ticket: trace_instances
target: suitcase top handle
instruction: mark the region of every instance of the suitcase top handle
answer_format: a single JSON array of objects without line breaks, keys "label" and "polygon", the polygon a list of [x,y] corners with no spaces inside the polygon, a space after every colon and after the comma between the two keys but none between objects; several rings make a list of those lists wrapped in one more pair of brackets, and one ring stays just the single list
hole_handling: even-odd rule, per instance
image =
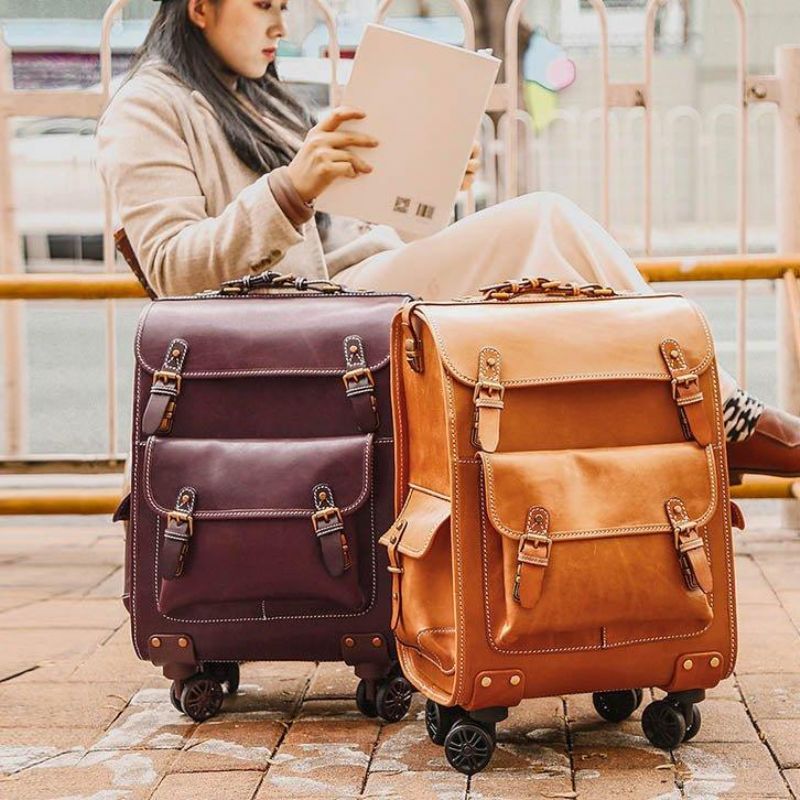
[{"label": "suitcase top handle", "polygon": [[569,282],[561,282],[542,277],[532,278],[525,278],[510,280],[480,288],[483,300],[508,300],[524,294],[539,294],[572,297],[611,297],[617,294],[612,288],[598,284],[580,284]]},{"label": "suitcase top handle", "polygon": [[270,270],[254,275],[248,275],[223,282],[218,290],[207,290],[196,294],[196,296],[224,296],[249,294],[253,289],[264,288],[274,288],[293,289],[297,291],[313,291],[325,294],[333,294],[344,293],[345,289],[339,284],[326,280],[313,280],[289,274],[283,274]]}]

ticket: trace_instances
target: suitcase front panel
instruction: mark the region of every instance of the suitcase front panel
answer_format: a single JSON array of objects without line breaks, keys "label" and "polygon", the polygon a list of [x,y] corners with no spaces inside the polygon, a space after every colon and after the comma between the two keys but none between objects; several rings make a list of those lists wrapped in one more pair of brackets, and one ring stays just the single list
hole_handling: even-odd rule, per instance
[{"label": "suitcase front panel", "polygon": [[[686,636],[701,632],[713,618],[713,595],[686,583],[680,549],[665,506],[671,498],[680,498],[698,532],[696,544],[708,551],[705,528],[718,505],[713,450],[686,442],[666,445],[496,454],[481,453],[484,503],[482,525],[484,571],[488,581],[488,622],[492,644],[500,649],[534,650],[560,646],[599,648],[607,645],[606,630],[613,627],[618,636],[629,624],[641,637]],[[546,531],[524,548],[531,512],[547,517]],[[535,584],[535,595],[529,603],[518,596],[525,583]]]},{"label": "suitcase front panel", "polygon": [[[372,437],[368,435],[317,440],[198,440],[149,438],[144,453],[144,492],[148,507],[155,515],[156,564],[158,569],[158,610],[166,614],[192,617],[201,605],[205,615],[217,605],[220,615],[225,613],[224,605],[258,600],[268,614],[275,604],[294,603],[298,610],[322,608],[358,611],[372,595],[372,510],[369,498],[372,480]],[[328,487],[342,520],[343,531],[326,534],[346,547],[348,566],[339,576],[329,573],[311,517],[315,514],[314,488],[321,485]],[[167,517],[185,486],[197,493],[184,568],[178,577],[171,575],[171,551],[165,546]]]}]

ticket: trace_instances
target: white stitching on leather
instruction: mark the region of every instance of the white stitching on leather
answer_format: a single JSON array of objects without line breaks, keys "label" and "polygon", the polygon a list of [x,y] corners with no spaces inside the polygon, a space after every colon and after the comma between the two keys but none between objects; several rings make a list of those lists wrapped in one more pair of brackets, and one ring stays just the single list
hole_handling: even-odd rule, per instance
[{"label": "white stitching on leather", "polygon": [[[585,538],[604,538],[621,536],[664,532],[672,533],[672,526],[666,521],[665,523],[602,529],[550,532],[550,537],[555,540],[569,540]],[[480,453],[479,458],[487,474],[488,496],[487,511],[492,525],[499,533],[517,541],[523,536],[523,532],[514,530],[506,526],[499,517],[494,489],[495,481],[491,458],[488,454]],[[710,491],[710,499],[707,508],[695,521],[699,525],[704,525],[714,515],[718,501],[716,468],[712,447],[710,443],[705,449]],[[686,443],[686,447],[696,447],[691,443]]]},{"label": "white stitching on leather", "polygon": [[[263,508],[261,509],[197,510],[193,513],[194,519],[274,518],[310,516],[315,512],[315,508],[301,509],[285,509]],[[349,514],[361,507],[367,496],[369,488],[368,476],[372,467],[372,434],[366,434],[365,438],[363,460],[363,475],[361,492],[354,502],[339,509],[344,514]],[[148,504],[153,512],[159,514],[165,514],[174,509],[159,505],[152,493],[151,467],[152,463],[152,454],[159,437],[151,436],[148,440],[146,449],[145,472],[145,492]]]},{"label": "white stitching on leather", "polygon": [[[639,373],[593,373],[581,375],[566,375],[543,378],[507,380],[501,382],[506,386],[525,386],[558,383],[568,383],[586,380],[635,379],[671,380],[671,374],[659,371],[655,373],[651,372]],[[475,386],[475,380],[457,369],[444,346],[444,338],[436,321],[425,316],[425,320],[434,333],[441,359],[446,365],[449,372],[460,381],[471,386]],[[702,374],[714,358],[713,342],[707,325],[695,305],[687,300],[687,304],[698,318],[703,328],[707,345],[706,354],[694,369],[698,374]],[[639,295],[609,297],[606,301],[633,299],[642,299]],[[552,302],[576,302],[576,300],[563,300],[557,299]],[[428,302],[424,305],[449,305],[446,303],[434,304]],[[460,306],[476,304],[460,302]],[[424,317],[424,307],[420,313]],[[484,301],[476,301],[479,305]],[[583,301],[590,301],[589,297]]]}]

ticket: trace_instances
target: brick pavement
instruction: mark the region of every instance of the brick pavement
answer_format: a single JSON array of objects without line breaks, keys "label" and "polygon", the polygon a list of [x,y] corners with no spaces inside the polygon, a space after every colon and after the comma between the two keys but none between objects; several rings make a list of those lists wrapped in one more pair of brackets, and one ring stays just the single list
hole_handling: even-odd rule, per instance
[{"label": "brick pavement", "polygon": [[55,522],[5,520],[0,527],[0,799],[5,800],[192,800],[217,797],[233,800],[274,800],[286,798],[407,798],[415,800],[514,800],[525,798],[626,798],[711,800],[715,798],[800,798],[800,538],[795,531],[781,530],[760,504],[749,506],[749,532],[736,538],[741,642],[737,674],[712,692],[703,705],[704,725],[697,739],[671,754],[650,748],[636,719],[615,726],[597,719],[587,695],[523,702],[499,728],[499,745],[489,769],[469,780],[448,768],[440,749],[429,742],[421,719],[423,704],[418,695],[406,722],[388,726],[359,716],[352,700],[355,682],[348,669],[335,664],[243,664],[241,693],[227,700],[220,716],[199,726],[175,711],[168,701],[167,683],[155,668],[136,659],[130,645],[126,615],[118,597],[121,585],[121,534],[102,520]]}]

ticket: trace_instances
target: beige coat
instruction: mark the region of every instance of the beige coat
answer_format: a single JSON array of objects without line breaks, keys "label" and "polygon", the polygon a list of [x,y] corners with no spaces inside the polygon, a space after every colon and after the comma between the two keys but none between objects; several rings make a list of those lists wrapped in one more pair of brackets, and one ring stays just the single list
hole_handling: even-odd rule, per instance
[{"label": "beige coat", "polygon": [[212,106],[200,92],[184,86],[163,64],[153,63],[142,68],[114,95],[98,125],[98,169],[113,198],[118,224],[123,226],[150,283],[160,296],[186,294],[217,287],[222,281],[280,265],[278,270],[315,278],[331,277],[343,269],[379,252],[403,246],[404,241],[390,225],[374,225],[347,217],[333,217],[331,230],[322,242],[313,217],[296,229],[278,205],[265,175],[259,176],[239,160],[228,143]]}]

